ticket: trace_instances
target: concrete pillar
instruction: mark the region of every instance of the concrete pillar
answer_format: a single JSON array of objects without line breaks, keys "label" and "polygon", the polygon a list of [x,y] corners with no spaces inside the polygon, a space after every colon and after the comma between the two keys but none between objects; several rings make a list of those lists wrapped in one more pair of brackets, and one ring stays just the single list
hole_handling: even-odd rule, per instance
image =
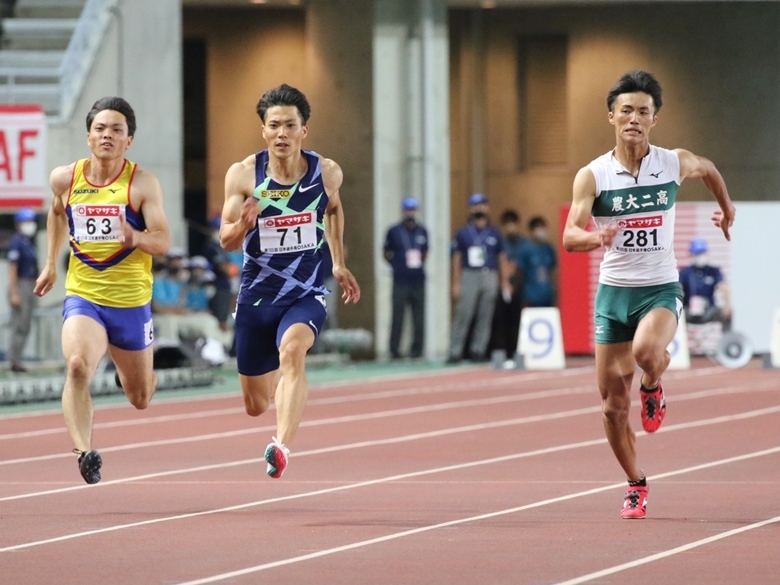
[{"label": "concrete pillar", "polygon": [[388,355],[391,302],[392,275],[382,256],[383,237],[388,227],[400,219],[400,202],[405,195],[413,195],[421,201],[421,219],[429,231],[430,249],[426,267],[427,279],[425,356],[429,359],[445,358],[448,347],[450,318],[449,255],[450,227],[448,34],[446,4],[444,0],[375,0],[373,63],[374,95],[374,253],[376,288],[376,347],[380,357]]}]

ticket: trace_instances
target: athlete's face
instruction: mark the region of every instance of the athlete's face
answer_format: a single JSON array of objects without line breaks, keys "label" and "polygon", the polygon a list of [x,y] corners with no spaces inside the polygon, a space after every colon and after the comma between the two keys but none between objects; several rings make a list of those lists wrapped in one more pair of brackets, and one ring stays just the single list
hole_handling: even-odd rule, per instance
[{"label": "athlete's face", "polygon": [[617,139],[631,144],[638,144],[649,141],[649,131],[656,124],[657,120],[653,98],[648,94],[642,92],[618,94],[613,106],[613,111],[608,113],[608,119],[615,127]]},{"label": "athlete's face", "polygon": [[128,126],[125,116],[119,112],[112,110],[103,110],[95,116],[88,134],[88,143],[93,154],[97,159],[107,160],[121,158],[132,143],[133,137],[128,135]]},{"label": "athlete's face", "polygon": [[308,127],[304,125],[297,107],[293,106],[272,106],[266,112],[266,117],[261,130],[270,152],[278,158],[285,159],[299,152],[301,148],[301,143],[308,133]]}]

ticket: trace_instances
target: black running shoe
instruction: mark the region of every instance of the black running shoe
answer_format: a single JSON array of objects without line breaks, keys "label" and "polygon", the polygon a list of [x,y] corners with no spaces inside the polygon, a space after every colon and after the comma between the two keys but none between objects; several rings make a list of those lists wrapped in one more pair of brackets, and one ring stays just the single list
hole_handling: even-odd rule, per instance
[{"label": "black running shoe", "polygon": [[99,453],[93,450],[81,453],[78,459],[79,470],[86,483],[91,484],[97,484],[101,479],[100,471],[102,464],[102,459]]}]

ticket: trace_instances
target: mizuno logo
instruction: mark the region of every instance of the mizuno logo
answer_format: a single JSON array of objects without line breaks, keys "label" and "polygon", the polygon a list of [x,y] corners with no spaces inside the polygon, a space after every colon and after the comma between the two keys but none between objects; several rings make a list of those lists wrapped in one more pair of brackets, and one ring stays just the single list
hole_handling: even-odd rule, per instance
[{"label": "mizuno logo", "polygon": [[116,188],[118,189],[113,189],[109,188],[109,192],[110,191],[113,193],[115,193],[119,191],[120,189]]},{"label": "mizuno logo", "polygon": [[656,178],[664,171],[662,170],[656,173],[648,173],[652,176]]},{"label": "mizuno logo", "polygon": [[600,334],[604,333],[602,325],[597,325],[595,331],[595,333]]},{"label": "mizuno logo", "polygon": [[315,183],[315,184],[309,186],[304,188],[302,186],[299,190],[299,192],[304,192],[320,184]]}]

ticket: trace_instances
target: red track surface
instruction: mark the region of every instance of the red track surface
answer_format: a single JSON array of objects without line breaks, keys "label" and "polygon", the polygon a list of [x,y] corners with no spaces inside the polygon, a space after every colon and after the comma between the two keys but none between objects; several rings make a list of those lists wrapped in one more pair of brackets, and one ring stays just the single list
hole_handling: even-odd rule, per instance
[{"label": "red track surface", "polygon": [[[91,487],[81,481],[59,413],[0,418],[0,583],[9,585],[226,583],[239,584],[481,584],[584,583],[648,585],[729,584],[777,584],[780,572],[780,374],[755,368],[732,371],[710,366],[664,376],[669,411],[663,428],[653,436],[638,434],[639,461],[651,480],[647,520],[620,520],[624,479],[603,437],[593,367],[562,372],[498,372],[486,369],[449,369],[437,374],[312,389],[304,423],[294,444],[290,465],[281,481],[266,477],[262,453],[274,430],[273,410],[256,420],[242,414],[240,397],[158,403],[139,413],[126,404],[96,411],[94,444],[104,456],[103,482]],[[637,403],[631,421],[640,429]]]}]

